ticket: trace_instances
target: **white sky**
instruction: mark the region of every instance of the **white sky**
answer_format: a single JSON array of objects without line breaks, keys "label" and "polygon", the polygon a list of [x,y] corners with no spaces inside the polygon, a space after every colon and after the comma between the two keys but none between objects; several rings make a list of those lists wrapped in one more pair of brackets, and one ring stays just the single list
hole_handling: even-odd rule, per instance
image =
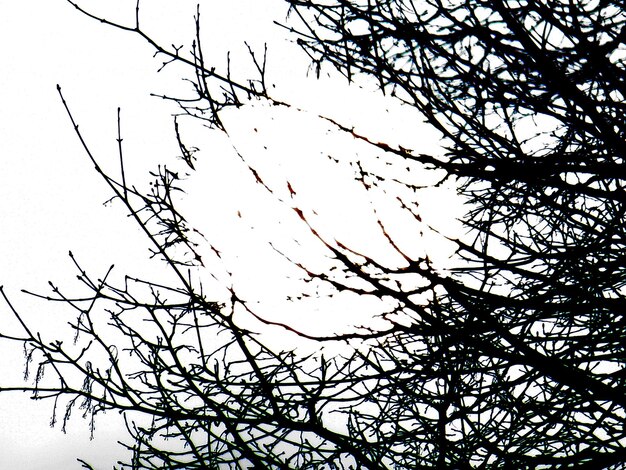
[{"label": "white sky", "polygon": [[[122,107],[122,134],[130,176],[145,182],[145,171],[161,163],[172,163],[178,152],[173,132],[171,104],[149,96],[150,92],[171,94],[184,89],[179,79],[184,69],[172,67],[156,75],[160,62],[152,58],[153,50],[138,37],[101,25],[81,15],[63,0],[37,0],[26,2],[0,0],[0,46],[3,52],[0,79],[0,283],[22,313],[27,311],[44,331],[53,332],[60,312],[19,292],[23,288],[46,293],[48,279],[71,288],[75,276],[67,253],[71,249],[87,268],[99,274],[114,262],[121,273],[154,272],[154,263],[147,262],[147,243],[118,206],[102,207],[110,194],[84,155],[55,90],[58,82],[87,140],[101,163],[116,168],[116,108]],[[318,82],[305,76],[307,62],[294,45],[285,43],[283,31],[271,22],[282,17],[280,1],[231,0],[203,2],[201,11],[209,49],[220,65],[224,64],[226,50],[233,49],[233,60],[245,63],[243,40],[260,49],[264,40],[269,45],[269,81],[278,85],[274,94],[312,112],[296,114],[262,106],[224,116],[233,141],[192,124],[183,129],[191,145],[199,146],[197,171],[187,182],[188,197],[180,206],[193,224],[224,252],[225,265],[213,265],[212,272],[222,282],[234,282],[251,301],[259,301],[259,312],[312,329],[342,312],[344,323],[351,323],[345,303],[308,306],[294,313],[283,300],[293,286],[285,277],[285,267],[265,243],[270,240],[317,264],[321,253],[310,240],[298,249],[290,240],[296,234],[306,241],[308,235],[294,224],[289,203],[317,209],[320,215],[311,217],[323,233],[385,258],[389,256],[379,235],[362,236],[373,226],[370,209],[345,168],[331,167],[325,154],[367,158],[369,149],[333,132],[314,113],[325,113],[373,137],[427,153],[439,152],[437,138],[415,113],[395,107],[370,91],[350,89],[334,78]],[[81,468],[75,457],[83,458],[99,468],[109,468],[121,454],[114,441],[126,438],[116,417],[98,420],[95,441],[89,441],[87,425],[78,416],[70,421],[68,436],[48,427],[52,403],[32,402],[23,396],[0,394],[0,468],[41,469]],[[193,34],[194,2],[151,0],[144,10],[145,27],[165,44],[189,44]],[[458,211],[449,191],[422,194],[422,218],[441,229],[455,230],[451,222]],[[416,249],[417,230],[387,208],[384,215],[397,222],[396,234],[409,250],[426,250],[443,264],[450,249],[427,234]],[[21,352],[0,342],[0,383],[19,383],[23,360]],[[96,11],[103,8],[117,19],[132,18],[134,2],[85,0],[81,4]],[[232,151],[233,143],[287,204],[261,190]],[[3,327],[10,327],[7,308],[0,304]],[[290,200],[286,185],[288,178],[297,194]],[[213,284],[219,296],[219,282]]]}]

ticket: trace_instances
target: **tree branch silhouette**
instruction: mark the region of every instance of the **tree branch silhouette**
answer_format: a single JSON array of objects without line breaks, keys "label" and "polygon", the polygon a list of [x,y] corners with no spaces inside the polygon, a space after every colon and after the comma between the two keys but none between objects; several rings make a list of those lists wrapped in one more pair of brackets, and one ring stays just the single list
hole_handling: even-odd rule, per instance
[{"label": "tree branch silhouette", "polygon": [[[109,281],[112,266],[101,279],[93,279],[73,257],[85,293],[70,296],[54,285],[46,300],[62,302],[76,311],[74,344],[44,340],[1,293],[24,329],[23,336],[2,336],[23,345],[37,369],[33,385],[0,389],[31,391],[36,399],[53,398],[56,405],[65,399],[64,425],[77,405],[90,418],[107,409],[124,412],[133,458],[121,468],[603,468],[626,463],[626,402],[625,367],[626,205],[625,178],[626,14],[621,2],[578,0],[564,3],[461,0],[457,2],[418,1],[287,0],[290,15],[282,24],[296,39],[317,73],[331,65],[350,81],[373,80],[387,96],[412,108],[444,136],[445,154],[442,158],[382,142],[330,117],[318,116],[381,154],[397,168],[413,165],[443,173],[467,202],[462,222],[466,231],[455,237],[458,259],[455,268],[440,271],[428,257],[409,256],[379,216],[375,226],[401,261],[394,265],[323,234],[310,214],[294,201],[295,190],[288,181],[289,198],[281,198],[242,153],[238,153],[257,182],[289,209],[332,261],[332,269],[314,268],[285,254],[306,281],[385,304],[384,328],[365,327],[333,335],[315,335],[287,323],[264,319],[232,288],[230,302],[212,302],[192,278],[191,267],[204,267],[186,219],[177,211],[174,194],[183,189],[179,176],[163,166],[151,174],[155,181],[147,192],[134,187],[125,174],[119,126],[118,135],[121,182],[104,172],[94,159],[62,94],[62,102],[89,159],[153,246],[151,250],[177,275],[173,286],[127,276],[122,286]],[[204,61],[199,8],[195,17],[195,38],[188,54],[165,48],[141,29],[139,1],[133,27],[95,16],[71,0],[67,1],[88,17],[144,38],[168,64],[175,62],[191,67],[194,98],[161,97],[177,102],[182,111],[228,133],[220,114],[227,108],[238,110],[254,99],[298,111],[296,107],[271,97],[266,82],[266,50],[262,59],[246,44],[258,77],[239,80],[231,75],[229,55],[225,73]],[[366,156],[354,164],[354,177],[368,193],[380,190],[417,223],[419,183],[380,172]],[[308,355],[267,344],[261,335],[240,325],[233,312],[240,307],[264,324],[320,345],[320,352]],[[174,124],[182,158],[193,171],[194,156]],[[341,344],[343,353],[326,358],[321,345]],[[390,187],[406,190],[400,198]]]}]

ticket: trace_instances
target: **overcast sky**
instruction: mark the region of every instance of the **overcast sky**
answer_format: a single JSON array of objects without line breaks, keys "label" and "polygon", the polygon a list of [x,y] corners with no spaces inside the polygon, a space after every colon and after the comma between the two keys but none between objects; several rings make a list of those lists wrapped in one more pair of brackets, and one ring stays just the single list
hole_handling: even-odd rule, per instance
[{"label": "overcast sky", "polygon": [[[110,194],[88,161],[69,123],[55,87],[59,84],[95,156],[109,169],[116,163],[116,107],[122,108],[122,131],[130,176],[142,182],[146,171],[160,163],[179,164],[171,117],[175,106],[148,94],[185,92],[181,78],[191,71],[172,66],[157,74],[160,60],[142,39],[88,19],[63,0],[38,0],[26,2],[0,0],[0,44],[3,52],[0,79],[0,283],[22,313],[28,312],[42,329],[54,332],[57,309],[20,293],[22,288],[45,293],[49,279],[70,287],[75,274],[67,254],[71,249],[85,266],[98,274],[114,262],[119,270],[136,273],[157,269],[147,259],[147,243],[118,206],[103,206]],[[285,18],[281,1],[232,0],[202,2],[202,16],[211,59],[223,66],[227,49],[245,70],[244,39],[260,50],[264,41],[268,43],[270,80],[277,98],[290,101],[309,112],[295,113],[260,105],[224,116],[231,138],[190,123],[183,129],[191,144],[199,147],[197,170],[186,183],[188,196],[180,205],[192,224],[225,252],[225,264],[212,266],[214,295],[220,296],[220,283],[235,283],[265,313],[287,312],[298,325],[320,326],[320,315],[332,318],[340,307],[317,307],[314,323],[304,310],[295,314],[284,305],[290,285],[268,245],[266,241],[281,241],[287,246],[299,228],[291,225],[286,182],[290,181],[297,192],[289,203],[318,208],[317,224],[326,234],[387,257],[381,236],[362,237],[374,224],[367,201],[351,181],[347,166],[334,168],[326,156],[335,152],[365,158],[371,150],[338,133],[315,116],[322,112],[381,140],[388,139],[423,152],[439,153],[438,138],[413,112],[399,108],[368,89],[355,89],[332,77],[319,82],[307,76],[307,61],[271,20]],[[107,469],[123,454],[114,442],[125,437],[117,415],[98,420],[95,440],[89,442],[87,425],[79,417],[71,420],[67,435],[48,427],[52,403],[31,401],[22,395],[0,395],[0,468],[79,468],[76,456]],[[192,38],[194,2],[149,1],[142,12],[143,27],[166,45],[173,43],[188,46]],[[449,230],[457,209],[449,192],[423,193],[422,215],[431,224]],[[19,383],[24,357],[19,349],[0,342],[0,381]],[[121,21],[132,22],[134,2],[85,0],[80,4]],[[258,168],[277,192],[273,197],[257,187],[232,147]],[[420,249],[445,263],[450,247],[426,236]],[[7,307],[0,304],[3,328],[14,328]],[[314,245],[303,244],[313,264],[319,253]],[[417,228],[408,226],[397,235],[410,237]]]}]

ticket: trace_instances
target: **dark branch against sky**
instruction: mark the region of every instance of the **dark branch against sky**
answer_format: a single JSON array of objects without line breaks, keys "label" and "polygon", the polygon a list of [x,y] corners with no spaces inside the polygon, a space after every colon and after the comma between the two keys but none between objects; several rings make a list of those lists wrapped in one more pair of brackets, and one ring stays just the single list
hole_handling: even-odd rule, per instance
[{"label": "dark branch against sky", "polygon": [[[426,152],[419,137],[408,143],[379,135],[382,119],[401,115],[391,104],[379,113],[372,97],[365,109],[378,117],[373,130],[359,127],[360,114],[339,95],[329,109],[305,111],[296,97],[312,93],[307,84],[291,97],[279,94],[283,77],[271,79],[271,48],[246,42],[237,54],[213,55],[228,38],[201,9],[192,10],[184,44],[151,26],[151,11],[134,2],[124,18],[69,2],[85,19],[152,47],[163,74],[183,77],[180,86],[154,94],[178,114],[169,131],[177,162],[148,159],[147,187],[126,125],[126,114],[115,109],[108,158],[95,156],[104,145],[83,123],[84,107],[62,92],[63,108],[86,159],[109,188],[109,203],[142,233],[151,257],[170,272],[159,280],[151,268],[131,275],[107,265],[95,270],[70,253],[80,289],[51,282],[51,294],[36,295],[71,312],[67,326],[75,342],[40,336],[8,295],[4,298],[23,335],[3,333],[6,340],[23,344],[34,378],[24,389],[54,400],[55,420],[65,427],[78,406],[92,419],[109,410],[123,411],[133,458],[123,468],[160,468],[171,464],[188,468],[314,468],[331,463],[339,468],[556,468],[621,464],[625,455],[623,356],[624,220],[623,170],[625,14],[619,3],[578,1],[565,4],[498,2],[324,2],[292,0],[278,23],[308,57],[313,75],[340,74],[353,86],[378,91],[436,129],[444,151]],[[467,204],[455,233],[431,225],[424,196],[450,185]],[[218,212],[187,214],[192,205],[181,196],[186,186]],[[442,264],[431,241],[435,235],[457,251]],[[205,172],[213,186],[202,193],[199,175]],[[312,128],[341,139],[309,136]],[[329,319],[341,315],[345,324],[336,329]],[[439,211],[450,220],[450,208],[439,201]]]}]

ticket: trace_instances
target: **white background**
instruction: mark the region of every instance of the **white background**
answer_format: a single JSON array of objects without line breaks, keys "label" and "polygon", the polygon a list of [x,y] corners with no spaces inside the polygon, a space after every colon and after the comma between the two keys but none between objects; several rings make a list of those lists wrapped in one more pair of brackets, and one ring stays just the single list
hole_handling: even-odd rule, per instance
[{"label": "white background", "polygon": [[[180,165],[172,124],[173,104],[148,96],[150,92],[171,94],[188,92],[180,78],[192,72],[172,65],[157,75],[160,63],[147,43],[135,36],[88,19],[63,0],[0,1],[0,271],[0,282],[16,307],[53,338],[59,315],[58,308],[20,293],[21,289],[48,293],[48,280],[71,288],[75,274],[67,254],[70,249],[93,274],[101,274],[114,262],[119,272],[153,273],[159,269],[147,259],[147,243],[118,205],[102,205],[111,195],[90,164],[72,129],[55,87],[59,84],[96,158],[111,171],[116,171],[116,107],[122,107],[122,134],[130,179],[145,182],[145,172],[160,163]],[[188,197],[180,204],[185,215],[225,255],[222,264],[212,259],[207,245],[202,248],[209,271],[219,279],[211,284],[208,273],[200,273],[219,298],[226,283],[235,283],[247,298],[259,303],[259,312],[273,313],[315,333],[344,307],[318,305],[310,312],[293,310],[285,300],[291,285],[265,241],[281,241],[286,245],[298,230],[288,206],[316,207],[321,215],[314,221],[321,230],[383,258],[389,255],[374,228],[367,200],[350,181],[350,172],[344,167],[332,169],[324,155],[334,152],[367,157],[369,151],[314,117],[323,112],[368,135],[425,153],[439,153],[437,137],[414,112],[397,107],[369,89],[349,88],[335,77],[307,78],[307,60],[286,38],[286,32],[271,22],[285,18],[281,1],[203,1],[201,13],[209,59],[223,66],[227,49],[245,72],[244,39],[259,50],[266,41],[269,48],[269,78],[277,98],[294,102],[310,113],[293,113],[259,105],[224,117],[232,139],[190,123],[184,129],[190,144],[199,146],[197,172],[186,181]],[[67,435],[48,427],[52,403],[31,401],[23,394],[0,394],[0,469],[78,469],[77,456],[100,468],[108,468],[124,454],[114,442],[125,437],[118,415],[98,419],[95,439],[90,441],[87,425],[77,414],[70,422]],[[155,1],[145,2],[141,17],[146,31],[162,42],[188,46],[193,36],[194,2]],[[422,218],[440,229],[457,230],[451,223],[459,210],[449,190],[421,194]],[[15,345],[0,341],[0,385],[21,384],[23,354]],[[134,2],[85,0],[80,5],[132,25]],[[420,249],[444,264],[451,248],[427,233],[420,240]],[[235,154],[233,145],[264,174],[275,193],[274,197],[260,188]],[[0,303],[1,332],[19,331],[6,305]],[[315,263],[320,250],[311,243],[311,262]],[[288,178],[297,193],[292,199],[285,186]],[[358,321],[345,314],[343,324]],[[417,229],[406,225],[407,238]]]}]

